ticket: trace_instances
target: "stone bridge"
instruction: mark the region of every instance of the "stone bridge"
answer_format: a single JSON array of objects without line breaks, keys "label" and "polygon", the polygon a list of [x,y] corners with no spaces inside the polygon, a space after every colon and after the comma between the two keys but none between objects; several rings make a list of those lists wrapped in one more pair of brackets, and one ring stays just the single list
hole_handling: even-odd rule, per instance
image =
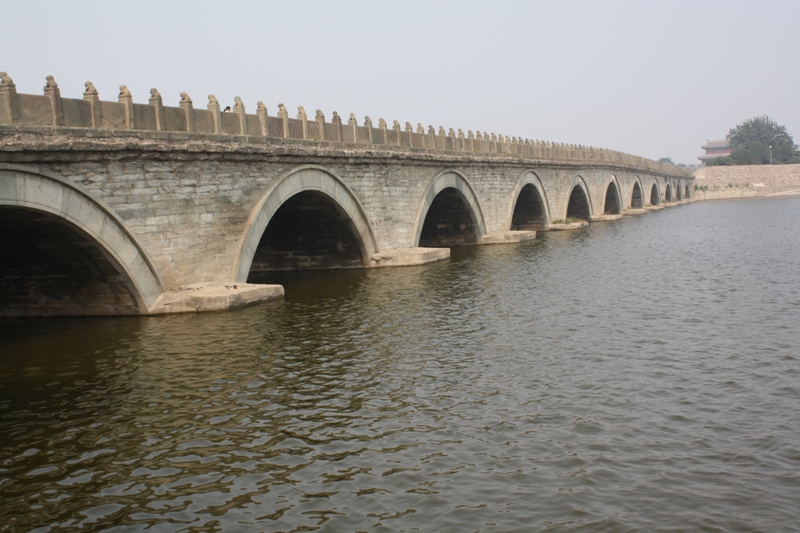
[{"label": "stone bridge", "polygon": [[352,113],[346,125],[335,111],[329,123],[320,111],[310,120],[301,106],[293,119],[281,103],[274,117],[260,101],[255,114],[248,114],[239,97],[229,113],[210,94],[207,109],[194,109],[191,98],[183,92],[178,107],[166,107],[154,88],[147,104],[134,104],[130,92],[122,85],[117,102],[102,101],[90,81],[81,99],[62,98],[56,82],[49,76],[42,95],[19,94],[9,75],[0,72],[0,316],[154,314],[230,308],[283,296],[283,287],[258,283],[266,272],[282,270],[385,267],[420,264],[448,258],[451,246],[517,242],[535,237],[535,232],[571,228],[688,201],[691,179],[681,168],[605,149],[545,142],[478,132],[391,125],[380,119],[377,128],[367,116],[360,125]]}]

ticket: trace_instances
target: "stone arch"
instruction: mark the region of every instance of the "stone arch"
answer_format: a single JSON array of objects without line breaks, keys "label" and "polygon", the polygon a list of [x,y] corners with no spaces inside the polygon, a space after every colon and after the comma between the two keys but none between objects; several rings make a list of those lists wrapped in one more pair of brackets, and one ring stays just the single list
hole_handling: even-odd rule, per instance
[{"label": "stone arch", "polygon": [[631,196],[631,200],[630,207],[633,209],[643,209],[645,205],[642,183],[640,178],[636,175],[633,186]]},{"label": "stone arch", "polygon": [[505,227],[512,230],[545,229],[549,226],[551,221],[549,204],[544,187],[539,176],[532,171],[526,171],[519,179],[514,189],[509,206]]},{"label": "stone arch", "polygon": [[18,271],[37,270],[36,280],[15,275],[15,281],[1,283],[11,299],[23,294],[13,287],[24,287],[25,300],[20,300],[18,305],[5,305],[3,314],[38,316],[147,314],[164,290],[164,284],[148,255],[122,221],[104,202],[93,197],[87,190],[52,171],[15,164],[0,164],[0,224],[10,229],[1,240],[14,239],[3,246],[27,246],[21,255],[15,247],[12,253],[2,253],[14,261],[3,262],[3,267]]},{"label": "stone arch", "polygon": [[603,214],[622,214],[622,208],[621,191],[616,176],[612,174],[610,178],[605,185],[605,194],[603,210]]},{"label": "stone arch", "polygon": [[251,211],[240,244],[238,258],[233,271],[233,281],[246,282],[262,238],[270,222],[279,210],[294,198],[302,194],[318,203],[326,204],[341,216],[341,222],[350,229],[357,243],[361,266],[366,268],[370,263],[370,256],[378,250],[373,231],[363,208],[359,201],[353,193],[334,172],[323,167],[315,165],[303,165],[288,171],[276,180]]},{"label": "stone arch", "polygon": [[430,210],[440,193],[447,190],[453,191],[444,193],[449,197],[449,203],[457,205],[459,200],[462,204],[475,236],[475,242],[479,243],[486,232],[483,213],[473,189],[464,177],[455,171],[449,170],[440,173],[434,177],[418,208],[413,234],[412,247],[420,247],[420,242]]},{"label": "stone arch", "polygon": [[678,182],[679,183],[675,183],[674,187],[676,192],[676,201],[682,201],[683,198],[682,193],[682,188],[680,183]]},{"label": "stone arch", "polygon": [[691,191],[690,187],[688,183],[685,184],[685,189],[684,196],[686,199],[691,198]]},{"label": "stone arch", "polygon": [[590,220],[593,216],[592,207],[593,203],[589,191],[589,189],[584,179],[580,176],[576,176],[572,182],[567,200],[564,219],[571,218],[575,218],[583,220]]},{"label": "stone arch", "polygon": [[671,185],[668,181],[666,184],[665,193],[665,202],[673,202],[673,197]]},{"label": "stone arch", "polygon": [[650,205],[660,205],[660,193],[657,181],[654,182],[651,188],[650,195]]}]

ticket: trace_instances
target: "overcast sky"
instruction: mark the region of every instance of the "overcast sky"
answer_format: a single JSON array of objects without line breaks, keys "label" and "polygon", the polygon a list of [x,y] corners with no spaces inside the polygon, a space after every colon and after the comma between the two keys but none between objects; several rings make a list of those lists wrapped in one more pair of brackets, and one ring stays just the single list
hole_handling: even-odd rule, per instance
[{"label": "overcast sky", "polygon": [[152,86],[159,89],[167,105],[177,105],[180,91],[187,91],[197,107],[205,108],[208,94],[215,94],[224,107],[241,95],[248,112],[255,112],[257,100],[263,100],[272,116],[282,101],[293,115],[299,104],[311,115],[320,108],[329,120],[332,112],[386,120],[485,131],[536,139],[604,147],[656,159],[668,155],[677,163],[695,164],[706,139],[723,139],[730,128],[746,119],[765,114],[785,126],[798,143],[800,133],[800,0],[509,1],[286,1],[282,2],[74,1],[0,0],[0,68],[13,78],[19,92],[41,94],[46,75],[54,75],[64,97],[81,98],[84,80],[92,80],[104,100],[116,100],[120,83],[128,86],[137,102],[146,103]]}]

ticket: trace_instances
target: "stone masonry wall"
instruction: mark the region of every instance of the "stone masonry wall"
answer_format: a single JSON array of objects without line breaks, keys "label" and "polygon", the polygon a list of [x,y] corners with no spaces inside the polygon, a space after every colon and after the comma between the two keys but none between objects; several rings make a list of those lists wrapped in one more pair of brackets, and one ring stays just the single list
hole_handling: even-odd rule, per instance
[{"label": "stone masonry wall", "polygon": [[639,179],[645,192],[656,182],[663,198],[667,178],[672,183],[689,183],[688,179],[657,174],[609,163],[568,162],[549,160],[531,161],[504,154],[453,154],[388,147],[381,150],[363,145],[240,137],[214,139],[183,133],[151,132],[103,132],[74,128],[31,128],[8,126],[0,128],[0,161],[51,170],[80,185],[115,211],[152,259],[169,289],[192,283],[230,281],[245,231],[256,207],[274,185],[293,170],[314,164],[339,177],[361,204],[380,251],[412,247],[421,205],[435,178],[450,171],[461,175],[473,189],[489,233],[509,230],[515,190],[524,174],[535,173],[543,184],[551,220],[565,218],[568,196],[577,181],[586,185],[594,215],[602,215],[606,189],[613,179],[619,186],[623,209],[629,209],[634,182]]},{"label": "stone masonry wall", "polygon": [[800,194],[800,164],[793,165],[757,165],[735,166],[715,166],[703,167],[697,170],[695,185],[697,189],[694,198],[703,200],[771,196],[794,194]]}]

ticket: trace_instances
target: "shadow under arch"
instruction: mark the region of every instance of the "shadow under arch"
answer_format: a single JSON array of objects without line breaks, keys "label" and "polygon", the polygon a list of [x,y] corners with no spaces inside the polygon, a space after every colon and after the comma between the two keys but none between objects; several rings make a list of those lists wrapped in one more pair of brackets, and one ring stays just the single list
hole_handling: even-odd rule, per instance
[{"label": "shadow under arch", "polygon": [[102,201],[93,197],[87,190],[52,171],[21,165],[0,163],[0,301],[0,316],[65,316],[147,314],[164,290],[164,285],[152,261],[120,218]]},{"label": "shadow under arch", "polygon": [[673,197],[672,188],[670,183],[666,183],[665,194],[665,202],[674,202]]},{"label": "shadow under arch", "polygon": [[691,198],[691,191],[690,187],[688,183],[687,182],[685,186],[685,190],[684,195],[686,199]]},{"label": "shadow under arch", "polygon": [[677,201],[681,201],[683,199],[682,190],[681,184],[679,182],[675,184],[676,198]]},{"label": "shadow under arch", "polygon": [[651,188],[650,195],[650,205],[660,205],[660,193],[657,182],[654,182]]},{"label": "shadow under arch", "polygon": [[584,179],[580,176],[576,176],[572,181],[566,206],[565,219],[569,219],[590,220],[593,216],[592,208],[593,202],[592,202],[588,187]]},{"label": "shadow under arch", "polygon": [[631,203],[630,205],[632,209],[643,209],[645,205],[643,190],[644,190],[639,176],[636,176],[632,190],[631,195]]},{"label": "shadow under arch", "polygon": [[[447,225],[457,224],[470,226],[462,229],[462,239],[464,233],[474,235],[474,243],[458,242],[457,244],[472,244],[481,242],[483,236],[486,232],[484,217],[479,203],[473,189],[462,175],[452,170],[448,170],[440,173],[434,177],[421,202],[416,216],[411,247],[424,246],[423,230],[428,229],[437,222],[428,218],[432,206],[434,208],[433,213]],[[462,216],[459,220],[454,220],[446,213],[442,213],[439,206],[448,211],[450,215]],[[442,248],[453,244],[441,244]]]},{"label": "shadow under arch", "polygon": [[511,230],[531,230],[546,229],[551,224],[550,208],[545,189],[539,176],[534,172],[529,170],[523,173],[519,179],[514,189],[509,206],[505,227]]},{"label": "shadow under arch", "polygon": [[361,265],[363,267],[370,265],[370,256],[377,251],[377,244],[370,224],[363,208],[353,193],[334,172],[321,166],[313,165],[303,165],[287,172],[277,179],[253,208],[247,221],[240,243],[236,262],[233,269],[233,281],[246,282],[262,238],[270,222],[279,210],[293,199],[306,199],[318,206],[326,206],[336,211],[341,217],[341,222],[349,227],[357,242]]},{"label": "shadow under arch", "polygon": [[605,190],[605,194],[603,210],[603,214],[622,214],[622,208],[621,189],[618,180],[613,173],[604,186]]}]

